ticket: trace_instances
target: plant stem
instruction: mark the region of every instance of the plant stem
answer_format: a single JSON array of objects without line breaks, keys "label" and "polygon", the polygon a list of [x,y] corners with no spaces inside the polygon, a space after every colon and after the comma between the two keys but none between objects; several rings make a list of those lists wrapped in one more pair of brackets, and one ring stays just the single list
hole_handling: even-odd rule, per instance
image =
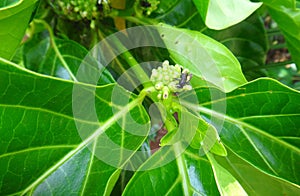
[{"label": "plant stem", "polygon": [[250,71],[263,69],[267,69],[271,68],[280,67],[284,66],[288,64],[294,63],[294,61],[290,60],[287,61],[275,63],[272,63],[261,66],[253,67],[249,69],[245,69],[245,71]]},{"label": "plant stem", "polygon": [[[125,46],[121,43],[119,39],[115,36],[110,38],[113,39],[113,43],[118,50],[121,51],[126,51],[121,54],[121,55],[128,64],[133,70],[133,71],[138,79],[139,79],[145,88],[148,87],[152,86],[148,81],[149,81],[149,77],[148,76],[136,60],[131,54]],[[143,83],[143,81],[147,81],[146,83]],[[126,72],[125,70],[124,74]]]},{"label": "plant stem", "polygon": [[[132,69],[138,79],[143,85],[145,88],[148,87],[153,86],[147,82],[145,83],[142,82],[145,81],[149,81],[149,77],[148,76],[128,50],[120,41],[116,36],[113,37],[110,38],[114,41],[113,42],[114,46],[120,51],[126,51],[121,54],[121,55],[128,64]],[[102,32],[98,31],[99,35],[100,38],[104,39],[104,36],[100,33]],[[123,73],[127,75],[126,70],[121,66]],[[128,76],[131,83],[135,84],[134,80],[132,80],[131,81],[130,76]],[[122,64],[119,62],[118,60],[119,64]]]},{"label": "plant stem", "polygon": [[[159,23],[156,20],[143,17],[139,12],[134,9],[133,9],[128,12],[128,11],[117,10],[113,10],[108,16],[112,18],[114,18],[119,17],[131,22],[133,22],[137,24],[144,25],[154,25]],[[134,12],[135,10],[135,14]]]},{"label": "plant stem", "polygon": [[57,56],[66,70],[68,71],[68,73],[73,81],[77,82],[78,81],[72,72],[64,59],[57,46],[55,41],[55,37],[53,32],[49,24],[43,20],[37,19],[35,19],[34,22],[37,23],[44,25],[44,26],[47,30],[49,32],[50,42]]},{"label": "plant stem", "polygon": [[271,49],[277,49],[286,48],[286,43],[282,43],[282,44],[271,45],[270,48]]},{"label": "plant stem", "polygon": [[274,30],[271,30],[267,31],[267,34],[269,37],[278,35],[279,36],[283,36],[282,32],[278,29]]},{"label": "plant stem", "polygon": [[124,18],[124,19],[137,24],[144,25],[155,25],[159,23],[160,22],[158,22],[155,20],[148,19],[140,17],[128,16],[122,18]]}]

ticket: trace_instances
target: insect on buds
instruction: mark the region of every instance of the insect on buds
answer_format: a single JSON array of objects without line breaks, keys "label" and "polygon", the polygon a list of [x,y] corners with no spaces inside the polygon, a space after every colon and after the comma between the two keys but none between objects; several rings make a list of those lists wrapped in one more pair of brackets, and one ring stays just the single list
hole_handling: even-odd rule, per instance
[{"label": "insect on buds", "polygon": [[159,92],[158,95],[158,99],[168,99],[171,92],[172,93],[176,93],[184,91],[187,91],[192,89],[192,87],[189,83],[192,77],[192,74],[190,74],[188,69],[183,69],[183,67],[177,64],[175,66],[171,65],[169,65],[169,61],[165,60],[162,64],[162,66],[152,70],[151,78],[150,79],[154,85],[155,89]]}]

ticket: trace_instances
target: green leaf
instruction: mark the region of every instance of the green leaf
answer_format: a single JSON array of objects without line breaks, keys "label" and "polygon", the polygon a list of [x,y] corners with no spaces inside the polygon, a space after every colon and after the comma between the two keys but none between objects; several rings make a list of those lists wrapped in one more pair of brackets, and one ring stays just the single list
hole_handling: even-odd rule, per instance
[{"label": "green leaf", "polygon": [[165,28],[157,28],[160,34],[171,55],[175,62],[189,69],[192,74],[201,77],[227,92],[232,90],[238,86],[246,83],[246,80],[241,70],[240,65],[238,61],[230,51],[224,46],[218,42],[200,33],[200,32],[183,29],[176,28],[164,25],[161,26]]},{"label": "green leaf", "polygon": [[[35,73],[21,68],[1,58],[0,75],[0,112],[1,116],[0,127],[1,138],[0,143],[0,195],[35,193],[36,194],[85,194],[109,194],[118,178],[121,166],[116,167],[102,157],[115,161],[121,165],[126,163],[140,147],[146,138],[149,130],[149,121],[148,116],[140,103],[142,100],[115,84],[111,84],[99,87],[77,83],[84,91],[72,99],[74,83],[67,81]],[[90,119],[91,113],[73,116],[74,108],[79,107],[85,112],[94,107],[88,100],[94,100],[97,114],[96,119]],[[134,126],[130,124],[129,118],[140,124],[145,124],[145,130],[137,130],[144,135],[137,135],[127,132],[129,129],[134,132]],[[121,99],[116,106],[112,99],[112,90],[117,90]],[[112,148],[107,142],[107,138],[124,148]],[[127,99],[131,100],[129,103],[121,102]],[[88,92],[93,98],[85,96]],[[120,120],[124,124],[118,124]],[[100,125],[103,129],[99,129]]]},{"label": "green leaf", "polygon": [[5,6],[10,6],[18,2],[20,0],[4,0],[0,2],[0,8],[7,7]]},{"label": "green leaf", "polygon": [[0,44],[1,42],[0,51],[0,56],[7,59],[11,59],[22,39],[24,35],[25,31],[27,27],[33,11],[35,7],[36,0],[21,0],[17,2],[19,3],[15,3],[15,1],[3,1],[0,5]]},{"label": "green leaf", "polygon": [[178,27],[185,27],[189,29],[198,30],[202,30],[205,26],[205,25],[202,20],[200,15],[197,10],[192,0],[187,0],[183,1],[179,0],[163,0],[165,1],[160,1],[160,5],[159,3],[158,8],[154,13],[155,19],[156,19],[167,24]]},{"label": "green leaf", "polygon": [[[61,39],[55,38],[54,40],[57,47],[59,51],[55,51],[51,43],[50,38],[47,34],[45,36],[46,31],[35,35],[29,41],[24,44],[23,52],[23,56],[24,62],[25,67],[36,72],[65,79],[72,80],[70,74],[63,64],[59,56],[63,58],[72,74],[75,77],[81,64],[85,63],[92,67],[96,65],[96,60],[92,61],[93,60],[85,48],[79,44],[71,40]],[[108,84],[114,82],[114,80],[110,73],[103,67],[102,73],[101,77],[98,82],[98,85]],[[88,60],[84,60],[87,55]]]},{"label": "green leaf", "polygon": [[227,154],[226,150],[224,146],[221,142],[217,131],[215,127],[205,121],[200,117],[197,117],[199,121],[198,128],[196,132],[190,145],[191,147],[198,150],[202,147],[204,148],[205,152],[209,151],[217,155],[222,156],[226,156]]},{"label": "green leaf", "polygon": [[225,1],[219,0],[193,0],[200,14],[205,22],[206,26],[212,29],[218,30],[227,28],[240,22],[247,18],[249,16],[263,4],[259,3],[252,2],[248,0],[229,0]]},{"label": "green leaf", "polygon": [[271,196],[275,193],[278,195],[300,195],[300,187],[297,185],[267,174],[261,171],[254,166],[243,160],[237,156],[232,152],[228,150],[228,157],[214,157],[220,165],[228,171],[236,178],[246,191],[250,195],[262,195]]},{"label": "green leaf", "polygon": [[260,17],[257,13],[253,13],[250,17],[243,21],[229,28],[222,30],[218,31],[214,30],[206,29],[203,33],[215,39],[225,45],[238,59],[241,64],[243,70],[247,79],[252,80],[265,75],[262,71],[251,71],[251,68],[253,68],[264,65],[266,60],[266,56],[268,48],[267,35],[265,30],[264,25]]},{"label": "green leaf", "polygon": [[[192,149],[185,150],[181,155],[178,151],[182,151],[180,143],[178,143],[173,146],[163,147],[150,158],[143,165],[134,175],[132,179],[129,182],[124,191],[123,195],[195,195],[218,195],[217,185],[214,180],[213,172],[209,162],[205,156],[202,157],[198,155],[197,151]],[[161,161],[166,159],[171,161],[165,165],[161,165],[163,161]],[[176,159],[175,160],[175,155],[179,155]],[[146,169],[153,168],[150,170]]]},{"label": "green leaf", "polygon": [[[225,164],[219,160],[228,160],[234,161],[231,155],[229,158],[216,156],[214,157],[217,161],[211,159],[213,169],[201,165],[190,167],[192,163],[204,164],[206,158],[199,156],[199,151],[190,148],[185,149],[183,144],[176,143],[172,146],[164,146],[144,163],[145,164],[136,172],[124,191],[124,195],[163,195],[176,193],[190,195],[194,194],[207,195],[219,194],[211,191],[211,187],[216,192],[216,185],[224,195],[237,191],[244,194],[257,193],[271,193],[271,189],[288,194],[285,190],[291,191],[295,193],[299,192],[297,175],[299,171],[297,164],[300,158],[298,138],[299,138],[299,125],[295,122],[299,122],[300,116],[300,106],[299,101],[300,93],[290,89],[275,81],[270,79],[261,79],[240,87],[232,92],[228,93],[225,99],[220,99],[210,100],[212,94],[223,93],[216,89],[201,88],[196,91],[199,96],[200,106],[182,101],[183,105],[195,111],[199,111],[209,119],[218,118],[221,125],[213,124],[217,127],[223,126],[221,132],[221,140],[231,152],[237,154],[237,159],[245,163],[245,170],[243,164],[239,162],[232,165]],[[259,190],[263,188],[266,189],[265,184],[255,182],[254,174],[257,174],[272,183],[274,187],[269,187],[270,190]],[[227,104],[226,113],[222,110],[218,111],[218,107],[212,107],[212,103],[222,105],[226,101]],[[215,175],[216,184],[210,182],[208,187],[206,186],[208,181],[214,179],[212,175]],[[242,174],[249,172],[249,179]],[[170,160],[170,163],[164,165],[164,160]],[[193,130],[193,126],[186,130]],[[190,168],[197,172],[190,172]],[[177,157],[176,161],[171,159]],[[253,176],[250,171],[254,171]],[[256,192],[256,188],[260,189]]]},{"label": "green leaf", "polygon": [[[177,131],[170,132],[171,136],[164,141],[168,144],[165,146],[161,147],[161,149],[148,159],[134,175],[127,186],[124,192],[124,195],[169,195],[177,194],[184,195],[191,195],[195,194],[200,195],[213,195],[217,193],[217,189],[213,183],[213,174],[205,156],[199,156],[201,155],[205,155],[215,142],[219,144],[217,140],[217,133],[214,131],[205,130],[209,127],[207,123],[198,117],[186,110],[182,110],[178,117],[181,120]],[[193,140],[195,144],[199,141],[197,149],[189,148],[188,146]],[[200,133],[198,133],[198,129],[202,129]],[[219,146],[218,146],[214,148],[219,150]],[[204,132],[207,136],[205,139]],[[201,137],[201,141],[197,139]],[[200,141],[202,145],[200,147]]]},{"label": "green leaf", "polygon": [[[300,180],[298,175],[299,171],[300,152],[298,138],[299,138],[300,128],[298,123],[300,120],[300,93],[289,88],[271,79],[259,79],[240,87],[226,95],[226,99],[223,98],[211,100],[211,96],[204,96],[212,93],[219,94],[223,93],[215,89],[201,89],[197,90],[200,105],[191,104],[185,103],[186,107],[195,110],[208,117],[208,119],[215,118],[220,120],[219,124],[214,124],[220,133],[221,140],[225,146],[238,155],[239,157],[255,166],[261,170],[271,175],[276,176],[292,183],[299,184]],[[211,110],[213,104],[221,105],[226,105],[226,111],[221,107]]]},{"label": "green leaf", "polygon": [[266,4],[270,6],[274,6],[279,7],[283,6],[284,7],[294,8],[295,6],[295,0],[284,0],[286,1],[278,0],[259,0],[262,2],[265,4]]},{"label": "green leaf", "polygon": [[218,164],[212,155],[208,154],[207,156],[210,161],[210,164],[211,162],[214,173],[216,182],[221,195],[237,195],[244,196],[248,195],[240,184],[228,171]]}]

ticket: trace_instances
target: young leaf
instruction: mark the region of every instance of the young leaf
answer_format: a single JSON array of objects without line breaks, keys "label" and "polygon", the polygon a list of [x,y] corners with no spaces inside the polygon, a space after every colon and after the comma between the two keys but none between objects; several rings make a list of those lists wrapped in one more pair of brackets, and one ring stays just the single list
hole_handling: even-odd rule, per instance
[{"label": "young leaf", "polygon": [[206,26],[212,29],[218,30],[227,28],[240,22],[247,18],[249,16],[257,9],[262,5],[262,3],[252,2],[248,0],[229,0],[225,1],[219,0],[193,0],[200,14],[205,22]]},{"label": "young leaf", "polygon": [[192,74],[201,77],[222,89],[227,92],[230,91],[239,86],[246,83],[246,80],[241,70],[240,65],[238,61],[230,51],[224,46],[218,42],[204,35],[199,32],[186,29],[181,29],[172,27],[165,25],[160,25],[164,28],[157,28],[160,34],[171,55],[175,62],[189,69]]},{"label": "young leaf", "polygon": [[0,49],[0,56],[7,59],[11,59],[22,39],[29,22],[31,16],[36,4],[37,0],[19,0],[18,3],[9,4],[5,4],[1,3],[0,10],[0,44],[1,42]]},{"label": "young leaf", "polygon": [[267,36],[263,22],[258,14],[254,13],[249,17],[245,20],[229,28],[219,31],[207,29],[203,31],[203,33],[215,39],[225,45],[237,58],[241,64],[243,72],[248,80],[252,80],[265,75],[261,70],[251,71],[251,69],[265,64],[268,47]]}]

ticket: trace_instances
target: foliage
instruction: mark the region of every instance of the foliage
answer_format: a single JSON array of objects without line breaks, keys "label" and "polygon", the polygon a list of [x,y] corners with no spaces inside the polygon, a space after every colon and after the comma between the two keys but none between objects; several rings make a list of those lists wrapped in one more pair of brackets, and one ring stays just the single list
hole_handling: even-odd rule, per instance
[{"label": "foliage", "polygon": [[[221,1],[217,0],[172,0],[100,1],[64,0],[46,1],[11,0],[0,1],[0,195],[207,195],[300,195],[300,141],[300,71],[300,18],[299,1],[261,0],[262,1],[236,0]],[[284,62],[266,63],[270,51],[279,48],[287,48],[292,57]],[[151,145],[163,129],[168,132],[159,140],[160,148],[156,149]]]}]

